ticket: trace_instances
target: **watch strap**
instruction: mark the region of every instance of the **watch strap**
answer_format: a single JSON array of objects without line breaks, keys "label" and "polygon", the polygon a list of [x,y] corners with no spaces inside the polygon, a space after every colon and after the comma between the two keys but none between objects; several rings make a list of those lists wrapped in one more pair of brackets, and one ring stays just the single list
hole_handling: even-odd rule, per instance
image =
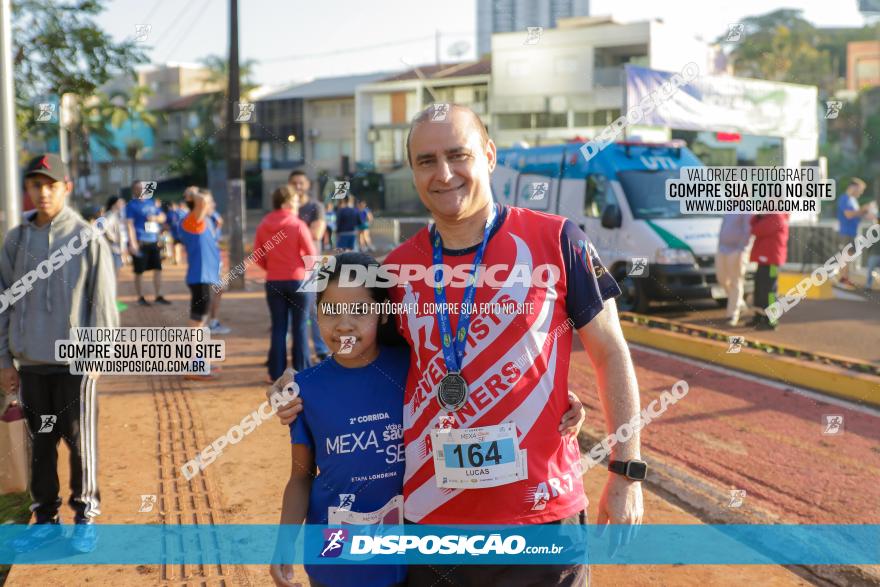
[{"label": "watch strap", "polygon": [[627,467],[627,461],[609,461],[608,470],[611,472],[625,476]]}]

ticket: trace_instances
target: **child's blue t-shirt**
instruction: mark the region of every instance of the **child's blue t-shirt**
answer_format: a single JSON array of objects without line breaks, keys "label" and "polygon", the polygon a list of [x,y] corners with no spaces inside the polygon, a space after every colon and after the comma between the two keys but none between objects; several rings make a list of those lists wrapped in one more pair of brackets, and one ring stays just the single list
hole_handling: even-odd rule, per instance
[{"label": "child's blue t-shirt", "polygon": [[[346,508],[353,512],[368,513],[380,510],[395,498],[401,502],[404,472],[403,415],[404,392],[409,365],[409,352],[406,348],[380,347],[380,354],[371,364],[360,368],[344,368],[331,358],[295,375],[295,380],[299,387],[304,410],[291,426],[292,443],[305,445],[312,449],[319,473],[312,483],[306,524],[329,524],[329,508]],[[374,587],[392,585],[405,580],[405,567],[390,565],[306,565],[306,572],[317,580],[331,586]]]}]

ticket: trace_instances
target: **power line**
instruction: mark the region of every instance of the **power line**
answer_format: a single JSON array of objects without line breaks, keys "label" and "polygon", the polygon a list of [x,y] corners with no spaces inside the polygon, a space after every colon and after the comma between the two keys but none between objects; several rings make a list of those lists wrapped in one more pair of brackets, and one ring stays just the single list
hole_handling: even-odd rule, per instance
[{"label": "power line", "polygon": [[363,46],[324,52],[307,54],[295,55],[265,59],[260,60],[260,64],[287,61],[309,59],[317,58],[334,55],[358,52],[375,49],[410,44],[417,42],[435,39],[434,35],[372,45]]},{"label": "power line", "polygon": [[150,20],[165,0],[157,0],[150,11],[140,22],[144,24],[150,24]]},{"label": "power line", "polygon": [[180,23],[182,18],[186,12],[196,4],[190,1],[183,4],[182,8],[176,15],[169,26],[164,30],[162,35],[156,39],[154,47],[157,47],[160,43],[170,32],[176,28],[176,25]]},{"label": "power line", "polygon": [[199,7],[199,9],[194,14],[188,25],[183,30],[183,34],[180,35],[170,50],[167,51],[165,59],[162,61],[167,61],[182,41],[190,35],[191,31],[191,27],[195,20],[203,13],[205,8],[211,0],[205,0]]}]

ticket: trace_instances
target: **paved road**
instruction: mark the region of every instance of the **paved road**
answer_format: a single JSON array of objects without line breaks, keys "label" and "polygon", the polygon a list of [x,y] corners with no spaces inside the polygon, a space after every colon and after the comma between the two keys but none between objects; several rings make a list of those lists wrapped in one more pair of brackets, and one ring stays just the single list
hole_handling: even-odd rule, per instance
[{"label": "paved road", "polygon": [[[880,523],[880,485],[872,481],[880,472],[880,412],[841,406],[821,396],[798,394],[791,388],[646,349],[632,349],[644,407],[680,378],[688,382],[689,394],[643,430],[642,442],[646,455],[711,483],[723,491],[745,489],[749,500],[786,523]],[[594,436],[604,435],[592,370],[586,352],[577,350],[571,360],[570,385],[593,413],[586,425]],[[844,416],[844,432],[837,435],[826,435],[823,420],[825,414]]]}]

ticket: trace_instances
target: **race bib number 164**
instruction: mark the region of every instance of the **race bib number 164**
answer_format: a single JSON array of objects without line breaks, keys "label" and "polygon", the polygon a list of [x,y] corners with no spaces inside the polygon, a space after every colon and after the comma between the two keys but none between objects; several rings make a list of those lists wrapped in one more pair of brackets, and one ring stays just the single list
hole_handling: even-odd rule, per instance
[{"label": "race bib number 164", "polygon": [[525,453],[519,449],[515,425],[511,423],[505,423],[501,425],[466,429],[435,429],[431,431],[435,471],[438,487],[471,489],[500,486],[527,478]]}]

